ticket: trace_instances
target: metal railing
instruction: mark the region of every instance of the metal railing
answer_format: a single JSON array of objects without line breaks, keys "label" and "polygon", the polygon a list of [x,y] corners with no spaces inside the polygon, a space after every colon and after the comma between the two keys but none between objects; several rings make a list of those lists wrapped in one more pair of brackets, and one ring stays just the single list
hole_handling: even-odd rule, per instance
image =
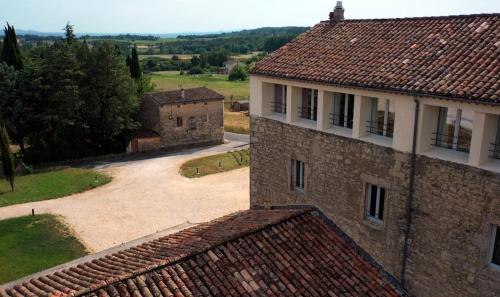
[{"label": "metal railing", "polygon": [[317,111],[315,108],[314,110],[310,107],[304,107],[300,106],[302,107],[298,107],[299,116],[304,119],[306,119],[316,121],[317,119]]},{"label": "metal railing", "polygon": [[346,117],[343,116],[339,114],[330,113],[330,122],[333,126],[337,126],[344,127],[352,129],[353,127],[353,117],[349,117],[348,115],[347,120],[347,125],[345,125],[346,119]]},{"label": "metal railing", "polygon": [[384,136],[389,138],[393,138],[394,128],[394,120],[388,121],[387,125],[386,126],[383,122],[377,121],[367,121],[367,127],[366,125],[367,131],[368,133],[373,134]]},{"label": "metal railing", "polygon": [[491,153],[490,158],[500,160],[500,143],[491,143],[489,152]]},{"label": "metal railing", "polygon": [[287,112],[286,113],[287,108],[287,104],[286,103],[278,102],[273,101],[272,103],[271,101],[271,110],[276,113],[286,114]]},{"label": "metal railing", "polygon": [[432,140],[434,146],[444,148],[461,152],[468,153],[470,152],[470,141],[465,141],[459,137],[456,137],[451,135],[435,132],[434,131]]}]

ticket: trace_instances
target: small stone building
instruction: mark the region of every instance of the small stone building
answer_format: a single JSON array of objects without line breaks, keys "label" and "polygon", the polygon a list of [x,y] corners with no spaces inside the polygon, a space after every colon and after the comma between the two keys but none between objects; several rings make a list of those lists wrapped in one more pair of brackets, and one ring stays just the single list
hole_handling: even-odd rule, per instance
[{"label": "small stone building", "polygon": [[166,148],[185,147],[223,143],[224,139],[224,105],[224,96],[203,86],[202,88],[168,91],[146,94],[141,105],[140,118],[143,128],[131,141],[128,150],[130,152],[138,152]]}]

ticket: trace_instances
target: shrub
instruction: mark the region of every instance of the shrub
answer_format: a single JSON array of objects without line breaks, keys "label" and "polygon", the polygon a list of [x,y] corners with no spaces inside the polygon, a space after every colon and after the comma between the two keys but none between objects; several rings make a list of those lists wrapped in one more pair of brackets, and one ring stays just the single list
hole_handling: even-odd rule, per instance
[{"label": "shrub", "polygon": [[194,66],[196,67],[192,67],[189,71],[189,73],[190,75],[203,74],[204,72],[202,68],[198,66]]},{"label": "shrub", "polygon": [[238,64],[233,68],[229,74],[229,81],[238,81],[238,80],[242,81],[246,80],[248,76],[246,72],[242,66]]}]

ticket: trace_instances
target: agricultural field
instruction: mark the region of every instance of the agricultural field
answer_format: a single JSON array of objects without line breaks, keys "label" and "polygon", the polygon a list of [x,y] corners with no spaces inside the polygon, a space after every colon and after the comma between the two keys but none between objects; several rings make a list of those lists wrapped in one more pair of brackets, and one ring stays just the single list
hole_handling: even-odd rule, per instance
[{"label": "agricultural field", "polygon": [[182,54],[178,55],[166,54],[156,54],[152,55],[139,55],[139,60],[141,60],[141,61],[148,58],[155,58],[168,59],[172,59],[173,56],[177,56],[180,60],[191,60],[192,56],[193,55]]},{"label": "agricultural field", "polygon": [[207,87],[225,96],[227,101],[230,101],[231,95],[235,98],[243,98],[247,99],[249,96],[249,81],[242,81],[233,82],[229,81],[227,75],[185,75],[152,73],[152,82],[156,85],[156,89],[160,91],[165,90],[184,88]]},{"label": "agricultural field", "polygon": [[10,219],[0,221],[0,284],[26,276],[36,272],[44,270],[81,257],[88,253],[82,243],[74,237],[71,231],[58,217],[46,214],[46,215],[29,216]]}]

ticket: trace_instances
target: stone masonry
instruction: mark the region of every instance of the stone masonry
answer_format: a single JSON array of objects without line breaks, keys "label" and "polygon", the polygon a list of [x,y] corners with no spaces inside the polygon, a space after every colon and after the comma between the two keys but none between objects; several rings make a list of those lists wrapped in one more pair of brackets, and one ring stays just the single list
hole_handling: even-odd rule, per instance
[{"label": "stone masonry", "polygon": [[[358,244],[370,254],[389,272],[397,278],[401,278],[401,272],[409,181],[411,155],[373,144],[254,116],[251,120],[251,166],[250,171],[251,203],[252,207],[301,204],[313,205],[319,208]],[[406,274],[408,291],[416,296],[442,297],[447,296],[500,296],[500,272],[486,265],[492,224],[500,224],[500,175],[468,166],[422,156],[418,156],[409,250]],[[367,182],[387,188],[386,207],[383,225],[373,224],[365,218],[365,187]],[[305,162],[305,189],[304,193],[293,190],[291,181],[292,159]]]}]

